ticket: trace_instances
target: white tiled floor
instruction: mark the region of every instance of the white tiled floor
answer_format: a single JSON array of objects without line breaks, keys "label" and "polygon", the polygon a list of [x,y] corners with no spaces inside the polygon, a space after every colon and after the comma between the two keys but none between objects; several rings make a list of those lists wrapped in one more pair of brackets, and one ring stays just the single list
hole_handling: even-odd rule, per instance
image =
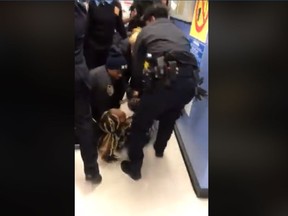
[{"label": "white tiled floor", "polygon": [[[75,151],[75,215],[78,216],[139,216],[189,216],[193,215],[198,216],[208,216],[208,199],[201,199],[197,198],[192,187],[176,138],[173,134],[168,144],[163,158],[156,158],[154,152],[153,146],[149,143],[144,150],[145,156],[142,171],[142,179],[138,181],[134,181],[124,174],[120,168],[120,161],[112,164],[108,164],[99,159],[100,170],[103,180],[101,184],[97,186],[87,183],[84,179],[83,166],[79,150]],[[127,153],[124,151],[120,154],[121,160],[127,158]],[[125,106],[121,108],[126,111],[128,110]]]}]

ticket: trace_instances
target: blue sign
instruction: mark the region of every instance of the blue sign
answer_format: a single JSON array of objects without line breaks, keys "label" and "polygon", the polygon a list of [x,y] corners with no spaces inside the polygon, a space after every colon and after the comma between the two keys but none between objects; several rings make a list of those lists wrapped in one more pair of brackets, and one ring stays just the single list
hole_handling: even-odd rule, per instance
[{"label": "blue sign", "polygon": [[205,44],[201,42],[194,38],[190,37],[189,40],[191,46],[191,50],[190,50],[195,56],[198,64],[200,67],[200,64],[203,54],[205,48]]}]

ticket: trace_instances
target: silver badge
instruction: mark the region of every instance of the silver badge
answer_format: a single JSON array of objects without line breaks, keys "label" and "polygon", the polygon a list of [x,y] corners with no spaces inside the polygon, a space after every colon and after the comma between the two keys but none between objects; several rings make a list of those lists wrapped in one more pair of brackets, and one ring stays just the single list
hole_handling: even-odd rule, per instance
[{"label": "silver badge", "polygon": [[113,85],[107,85],[107,93],[110,97],[111,96],[114,94],[114,89]]}]

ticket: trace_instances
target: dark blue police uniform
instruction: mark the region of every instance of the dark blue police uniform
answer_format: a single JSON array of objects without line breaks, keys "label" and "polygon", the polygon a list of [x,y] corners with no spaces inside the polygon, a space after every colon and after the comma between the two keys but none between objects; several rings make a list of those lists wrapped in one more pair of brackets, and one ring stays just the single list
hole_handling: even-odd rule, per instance
[{"label": "dark blue police uniform", "polygon": [[112,44],[115,30],[120,34],[123,39],[127,37],[126,29],[125,29],[122,18],[122,10],[121,5],[118,1],[114,0],[90,0],[89,4],[88,15],[88,23],[84,45],[84,53],[87,63],[89,69],[93,69],[97,67],[105,64],[109,53],[109,50]]},{"label": "dark blue police uniform", "polygon": [[75,8],[74,12],[75,24],[75,48],[74,52],[75,62],[75,96],[74,103],[75,113],[75,130],[80,146],[81,155],[84,165],[84,171],[86,176],[86,180],[90,180],[96,183],[101,182],[101,177],[99,171],[97,160],[97,152],[93,143],[93,139],[92,118],[90,104],[90,90],[91,86],[89,82],[89,72],[84,58],[83,51],[83,43],[85,30],[86,16],[86,10],[84,6],[80,3],[75,1]]},{"label": "dark blue police uniform", "polygon": [[[128,153],[130,161],[123,161],[121,165],[122,170],[132,178],[136,180],[141,178],[141,168],[144,155],[143,148],[145,144],[145,137],[147,132],[151,127],[154,120],[159,120],[159,125],[157,137],[154,146],[156,156],[162,157],[168,141],[170,138],[176,121],[180,116],[181,112],[184,107],[194,96],[195,91],[194,89],[195,85],[192,76],[193,67],[197,65],[196,60],[192,59],[195,61],[190,64],[179,65],[179,74],[176,79],[172,84],[170,88],[166,88],[159,83],[152,92],[143,91],[140,103],[134,116],[131,129],[131,133],[127,141]],[[190,53],[190,44],[183,32],[179,29],[167,18],[159,18],[153,23],[143,28],[137,39],[134,49],[133,70],[132,76],[134,83],[133,88],[142,92],[143,66],[145,57],[147,53],[151,53],[155,57],[160,57],[166,52],[172,52],[174,51]]]}]

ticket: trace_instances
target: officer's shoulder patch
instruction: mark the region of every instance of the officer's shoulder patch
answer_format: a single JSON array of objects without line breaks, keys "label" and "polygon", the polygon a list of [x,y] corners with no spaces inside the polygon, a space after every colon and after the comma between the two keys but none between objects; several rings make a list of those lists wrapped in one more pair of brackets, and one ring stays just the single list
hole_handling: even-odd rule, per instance
[{"label": "officer's shoulder patch", "polygon": [[113,85],[107,85],[107,93],[110,97],[111,96],[114,94],[114,89]]}]

